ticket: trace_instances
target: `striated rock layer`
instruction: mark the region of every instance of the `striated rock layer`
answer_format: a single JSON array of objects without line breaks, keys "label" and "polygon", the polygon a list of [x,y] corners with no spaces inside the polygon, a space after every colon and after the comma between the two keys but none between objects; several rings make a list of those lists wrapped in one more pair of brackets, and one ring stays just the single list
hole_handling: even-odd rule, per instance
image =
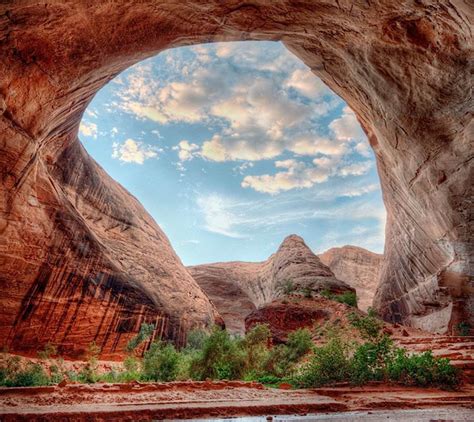
[{"label": "striated rock layer", "polygon": [[473,137],[472,71],[474,10],[468,0],[381,1],[351,0],[204,1],[102,0],[91,2],[39,0],[7,1],[0,4],[0,292],[1,301],[0,332],[3,344],[14,350],[28,350],[51,339],[69,350],[78,350],[94,338],[111,354],[137,327],[141,319],[159,319],[159,333],[179,341],[187,325],[212,323],[215,309],[181,265],[165,237],[141,206],[108,176],[80,147],[77,133],[81,116],[94,94],[115,75],[136,62],[168,48],[204,42],[230,40],[280,40],[352,107],[366,132],[376,156],[387,213],[385,260],[374,304],[387,320],[407,323],[435,331],[451,331],[461,320],[474,324],[472,216],[472,171]]},{"label": "striated rock layer", "polygon": [[294,235],[286,237],[276,252],[263,262],[234,262],[207,264],[187,267],[192,276],[216,306],[218,311],[223,318],[228,329],[241,334],[245,332],[245,319],[248,314],[265,304],[284,294],[282,288],[289,281],[295,292],[307,289],[317,292],[324,290],[328,290],[334,293],[341,293],[355,290],[346,283],[337,279],[329,268],[314,254],[301,237]]},{"label": "striated rock layer", "polygon": [[374,253],[363,248],[347,245],[342,247],[332,248],[319,255],[320,260],[331,269],[337,278],[344,281],[352,287],[356,289],[359,308],[365,311],[372,306],[375,293],[378,285],[379,275],[383,262],[383,255]]}]

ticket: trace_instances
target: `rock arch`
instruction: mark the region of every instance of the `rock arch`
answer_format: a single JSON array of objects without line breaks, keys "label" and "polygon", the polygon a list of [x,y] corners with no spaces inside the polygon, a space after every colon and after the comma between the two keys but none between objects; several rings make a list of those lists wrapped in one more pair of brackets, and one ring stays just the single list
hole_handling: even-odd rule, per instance
[{"label": "rock arch", "polygon": [[77,129],[83,112],[96,91],[127,66],[168,48],[197,43],[228,40],[280,40],[351,106],[357,114],[375,152],[388,216],[386,235],[386,261],[375,303],[385,318],[433,330],[450,331],[460,320],[474,322],[474,301],[472,271],[472,188],[473,114],[472,79],[474,10],[467,0],[435,1],[302,0],[200,1],[53,1],[15,0],[0,4],[0,250],[0,330],[3,344],[26,353],[45,341],[53,341],[70,355],[79,355],[90,340],[98,342],[107,356],[114,356],[143,320],[157,322],[156,334],[180,341],[191,324],[206,325],[219,318],[212,305],[180,263],[166,237],[138,202],[109,176],[88,156],[77,139]]}]

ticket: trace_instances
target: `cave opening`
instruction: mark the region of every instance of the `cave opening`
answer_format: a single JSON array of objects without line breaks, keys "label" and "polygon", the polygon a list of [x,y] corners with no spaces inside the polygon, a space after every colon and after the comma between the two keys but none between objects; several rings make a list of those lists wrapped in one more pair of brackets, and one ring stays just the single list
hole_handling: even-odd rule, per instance
[{"label": "cave opening", "polygon": [[110,175],[136,196],[163,229],[185,265],[227,261],[263,261],[274,252],[285,237],[293,233],[301,235],[315,252],[320,253],[334,246],[356,245],[380,254],[383,250],[386,215],[373,153],[353,111],[280,42],[262,41],[235,42],[204,44],[167,50],[124,71],[99,91],[85,112],[79,130],[79,136],[87,150]]},{"label": "cave opening", "polygon": [[[428,8],[422,5],[356,3],[347,8],[325,2],[245,5],[235,8],[224,2],[207,7],[192,2],[181,8],[170,2],[144,2],[141,6],[121,1],[112,3],[49,3],[40,11],[38,5],[6,4],[9,36],[1,47],[3,81],[0,93],[1,130],[5,134],[1,149],[3,183],[2,224],[2,295],[4,339],[16,336],[23,350],[55,336],[69,348],[100,338],[111,352],[116,349],[116,330],[128,316],[163,315],[161,329],[165,338],[180,340],[191,319],[204,325],[213,319],[213,310],[176,257],[165,236],[137,201],[104,172],[81,146],[77,138],[79,122],[89,101],[102,86],[124,69],[163,50],[203,42],[245,40],[280,40],[351,106],[365,130],[375,153],[387,214],[384,262],[376,308],[385,319],[439,332],[455,332],[460,323],[472,324],[472,218],[468,212],[472,195],[472,115],[471,76],[468,60],[472,39],[465,6],[448,4]],[[276,174],[307,169],[315,164],[298,157],[305,165],[291,169],[292,159],[284,157],[278,167],[271,160],[268,168],[257,168],[259,160],[235,181],[239,187],[246,176],[252,176],[245,191],[257,195],[254,187]],[[133,157],[145,140],[121,137],[106,155]],[[163,160],[164,153],[153,148],[144,151],[142,168],[156,160],[179,164],[179,159]],[[37,305],[20,328],[17,324],[25,300]],[[184,156],[201,151],[189,143],[168,152]],[[181,256],[185,256],[161,215],[156,216]],[[94,133],[99,127],[86,115],[81,129]],[[188,175],[201,158],[184,160]],[[103,165],[117,181],[127,163],[114,172]],[[199,251],[203,244],[190,243],[189,249]],[[89,151],[94,147],[92,140],[84,140]],[[267,193],[268,202],[275,201],[276,194]],[[134,175],[143,184],[142,171]],[[154,216],[146,201],[152,194],[141,200]],[[35,284],[39,278],[42,288],[36,291]],[[249,248],[232,248],[245,253]],[[228,233],[242,234],[235,228]]]}]

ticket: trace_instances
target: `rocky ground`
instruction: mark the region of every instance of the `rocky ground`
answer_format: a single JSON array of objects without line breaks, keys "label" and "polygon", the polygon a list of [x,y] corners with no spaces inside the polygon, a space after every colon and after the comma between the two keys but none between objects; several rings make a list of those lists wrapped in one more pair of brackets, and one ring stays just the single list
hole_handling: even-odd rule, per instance
[{"label": "rocky ground", "polygon": [[69,385],[62,386],[0,389],[0,413],[2,421],[73,420],[77,421],[88,420],[144,420],[176,418],[184,419],[241,416],[346,412],[388,409],[415,409],[452,408],[454,412],[463,409],[464,414],[474,416],[474,385],[465,385],[458,391],[450,392],[433,389],[410,388],[393,385],[382,385],[376,384],[358,388],[345,386],[307,390],[268,389],[257,383],[229,382],[176,382],[165,384],[143,384],[139,383],[125,384]]}]

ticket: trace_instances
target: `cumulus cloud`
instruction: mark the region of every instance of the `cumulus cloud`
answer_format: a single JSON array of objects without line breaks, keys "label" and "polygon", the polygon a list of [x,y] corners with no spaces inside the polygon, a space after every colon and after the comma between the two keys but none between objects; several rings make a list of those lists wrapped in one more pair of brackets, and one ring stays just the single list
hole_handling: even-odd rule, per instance
[{"label": "cumulus cloud", "polygon": [[113,150],[112,157],[124,162],[130,163],[143,164],[147,159],[154,158],[158,157],[158,151],[155,147],[148,145],[143,144],[143,143],[129,138],[122,143],[113,142]]},{"label": "cumulus cloud", "polygon": [[186,140],[183,140],[179,142],[177,146],[173,147],[173,149],[178,151],[178,156],[180,161],[185,161],[190,160],[196,155],[196,151],[199,150],[199,146]]},{"label": "cumulus cloud", "polygon": [[268,174],[256,176],[246,176],[240,185],[245,188],[251,188],[259,192],[273,194],[297,188],[308,188],[317,183],[322,183],[328,180],[328,178],[332,171],[331,169],[324,166],[311,165],[292,159],[276,161],[275,168],[286,169],[273,175]]},{"label": "cumulus cloud", "polygon": [[[341,115],[334,118],[326,129],[321,132],[319,119],[335,108],[340,100],[305,66],[288,51],[262,49],[258,43],[248,43],[244,49],[239,43],[219,43],[213,46],[196,46],[191,49],[194,59],[190,63],[177,54],[167,54],[166,63],[176,72],[156,79],[152,65],[139,65],[127,78],[119,93],[119,108],[141,119],[148,119],[161,124],[205,124],[212,134],[201,143],[184,140],[173,148],[177,151],[180,162],[178,168],[184,170],[183,162],[198,157],[215,162],[238,161],[253,162],[280,158],[284,153],[291,153],[297,156],[316,157],[315,161],[308,163],[295,160],[292,166],[285,168],[281,167],[281,160],[275,163],[276,174],[248,175],[242,182],[242,186],[259,192],[272,194],[293,189],[307,188],[327,180],[332,175],[350,176],[362,174],[368,170],[368,163],[345,163],[341,158],[355,152],[364,157],[371,157],[364,134],[352,110],[345,106]],[[331,167],[325,167],[325,157],[330,159]]]},{"label": "cumulus cloud", "polygon": [[343,114],[338,118],[333,120],[329,125],[330,129],[334,132],[336,139],[343,141],[350,141],[354,140],[357,141],[365,139],[365,135],[354,113],[350,108],[346,106],[343,111]]},{"label": "cumulus cloud", "polygon": [[97,139],[97,135],[98,131],[97,125],[94,123],[83,121],[80,123],[79,130],[80,134],[87,137],[91,137],[95,139]]},{"label": "cumulus cloud", "polygon": [[313,98],[314,99],[325,95],[329,95],[332,93],[325,84],[318,78],[312,73],[310,69],[295,69],[287,80],[285,85],[296,90],[303,95],[309,98]]}]

